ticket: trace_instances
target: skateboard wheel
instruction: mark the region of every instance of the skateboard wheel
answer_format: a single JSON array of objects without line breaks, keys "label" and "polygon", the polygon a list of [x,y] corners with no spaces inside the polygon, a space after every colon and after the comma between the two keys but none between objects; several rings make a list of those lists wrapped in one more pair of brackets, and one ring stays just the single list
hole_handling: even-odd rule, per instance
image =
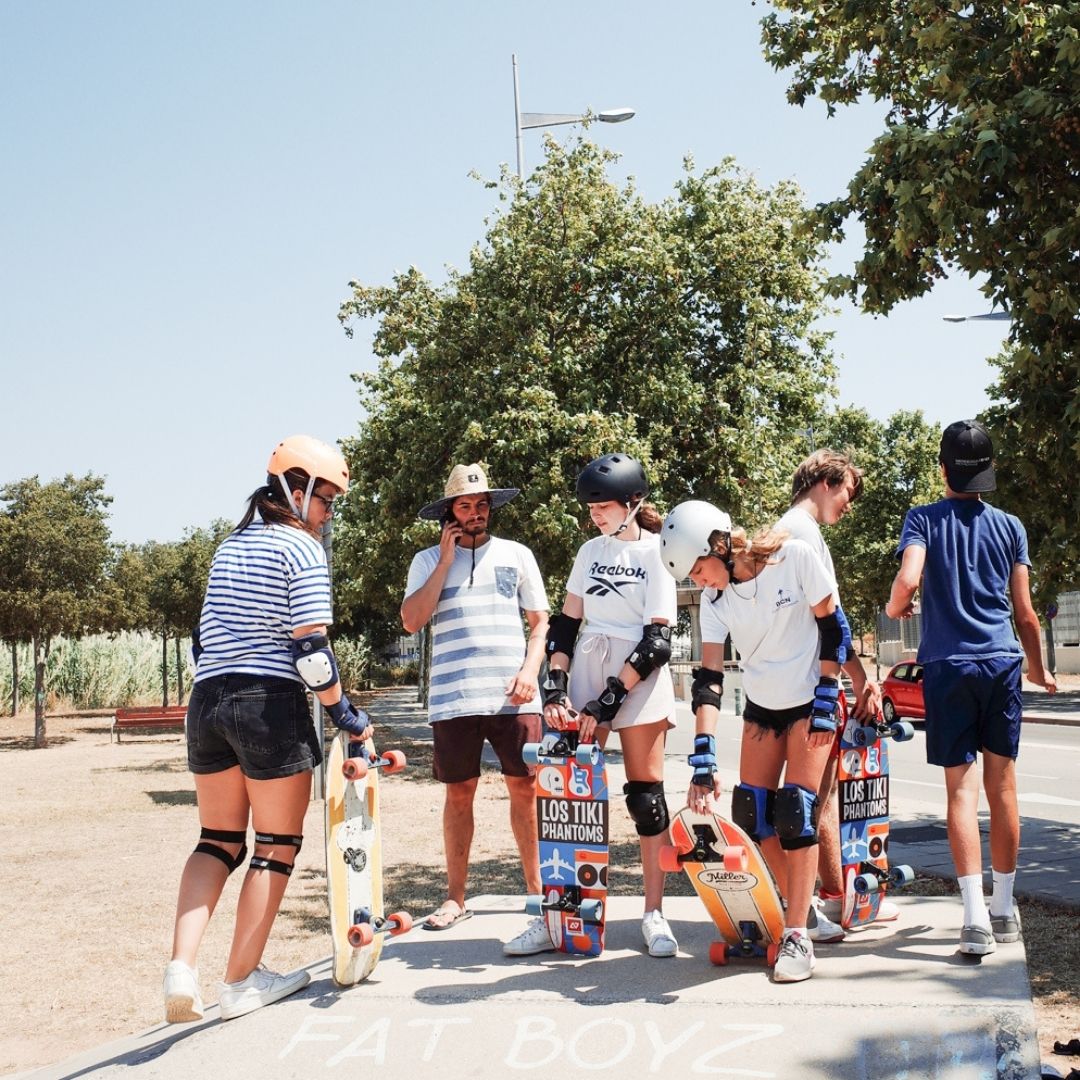
[{"label": "skateboard wheel", "polygon": [[405,754],[398,750],[392,750],[386,752],[383,756],[385,763],[383,767],[384,771],[388,774],[399,772],[405,769],[407,762]]},{"label": "skateboard wheel", "polygon": [[525,743],[522,749],[522,757],[525,764],[531,765],[535,765],[539,763],[541,744],[535,743]]},{"label": "skateboard wheel", "polygon": [[723,853],[723,863],[725,870],[736,872],[746,871],[749,862],[749,858],[747,850],[744,845],[733,845],[726,848]]},{"label": "skateboard wheel", "polygon": [[874,727],[859,726],[854,729],[852,736],[852,744],[859,747],[867,746],[878,738],[878,733]]},{"label": "skateboard wheel", "polygon": [[374,941],[374,932],[370,924],[366,923],[362,923],[351,926],[347,935],[349,943],[355,950],[369,945]]},{"label": "skateboard wheel", "polygon": [[773,942],[768,945],[766,951],[766,959],[768,966],[773,967],[775,965],[779,955],[780,948],[779,943]]},{"label": "skateboard wheel", "polygon": [[363,779],[366,775],[368,771],[368,763],[362,758],[347,758],[342,765],[342,773],[346,780],[353,781]]},{"label": "skateboard wheel", "polygon": [[598,756],[598,747],[593,743],[587,743],[578,746],[575,752],[575,761],[580,766],[587,766],[595,763]]},{"label": "skateboard wheel", "polygon": [[395,912],[389,916],[388,922],[394,925],[390,928],[389,932],[391,936],[397,936],[405,933],[412,929],[413,924],[411,916],[406,912]]},{"label": "skateboard wheel", "polygon": [[867,874],[856,876],[853,881],[853,887],[856,894],[864,896],[878,891],[880,884],[876,876]]},{"label": "skateboard wheel", "polygon": [[726,942],[711,942],[709,949],[709,958],[711,963],[717,966],[726,966],[728,962],[728,946]]},{"label": "skateboard wheel", "polygon": [[541,915],[543,911],[543,898],[539,895],[530,895],[526,897],[525,908],[526,913],[530,915],[537,916]]},{"label": "skateboard wheel", "polygon": [[911,883],[914,879],[914,874],[912,868],[906,864],[892,867],[890,871],[890,880],[893,885],[899,887]]},{"label": "skateboard wheel", "polygon": [[914,727],[909,721],[898,721],[891,726],[890,733],[897,742],[903,742],[911,740],[914,736]]},{"label": "skateboard wheel", "polygon": [[658,860],[660,868],[666,872],[678,873],[681,870],[680,853],[676,847],[669,845],[664,845],[659,850]]},{"label": "skateboard wheel", "polygon": [[598,923],[602,921],[604,908],[603,901],[595,899],[583,900],[580,906],[580,917],[587,922]]}]

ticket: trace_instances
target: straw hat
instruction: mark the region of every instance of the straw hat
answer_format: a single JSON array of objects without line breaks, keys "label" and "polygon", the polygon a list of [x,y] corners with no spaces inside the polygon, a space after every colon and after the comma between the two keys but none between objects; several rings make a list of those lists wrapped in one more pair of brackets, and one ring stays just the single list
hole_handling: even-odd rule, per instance
[{"label": "straw hat", "polygon": [[443,520],[452,502],[459,497],[486,493],[490,495],[492,510],[507,503],[519,493],[519,488],[490,488],[483,468],[477,463],[467,465],[459,464],[454,466],[445,487],[443,497],[423,507],[418,515],[421,519],[439,521]]}]

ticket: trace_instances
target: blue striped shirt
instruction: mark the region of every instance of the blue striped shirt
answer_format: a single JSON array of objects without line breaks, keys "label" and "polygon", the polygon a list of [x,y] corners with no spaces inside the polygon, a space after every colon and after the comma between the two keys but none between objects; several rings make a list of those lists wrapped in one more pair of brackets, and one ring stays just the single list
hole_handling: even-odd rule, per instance
[{"label": "blue striped shirt", "polygon": [[[533,554],[525,545],[493,536],[473,554],[470,549],[458,547],[433,616],[429,719],[432,723],[457,716],[529,713],[539,711],[536,701],[512,706],[506,697],[506,686],[523,664],[526,650],[521,611],[547,611],[548,604],[543,582]],[[427,581],[439,561],[438,546],[421,551],[412,559],[405,596],[411,595]]]},{"label": "blue striped shirt", "polygon": [[300,682],[290,651],[292,631],[299,626],[332,623],[332,611],[329,575],[324,550],[319,541],[299,528],[276,524],[266,525],[257,519],[250,526],[227,537],[214,554],[200,620],[200,641],[203,651],[199,658],[195,682],[229,672],[273,676]]}]

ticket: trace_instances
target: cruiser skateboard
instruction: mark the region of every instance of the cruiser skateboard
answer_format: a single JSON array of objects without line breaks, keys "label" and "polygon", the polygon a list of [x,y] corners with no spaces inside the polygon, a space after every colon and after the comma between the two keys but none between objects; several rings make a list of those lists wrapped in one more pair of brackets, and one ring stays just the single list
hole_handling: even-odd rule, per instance
[{"label": "cruiser skateboard", "polygon": [[395,936],[411,929],[411,918],[405,912],[384,915],[378,786],[379,772],[396,773],[406,766],[405,756],[398,750],[377,756],[371,741],[360,742],[343,730],[332,740],[327,764],[326,835],[327,884],[333,951],[333,979],[339,986],[352,986],[369,977],[378,962],[385,935]]},{"label": "cruiser skateboard", "polygon": [[522,750],[525,763],[537,765],[536,790],[542,895],[527,897],[526,912],[544,916],[553,945],[561,952],[592,956],[601,954],[604,944],[608,865],[608,792],[605,759],[599,746],[594,743],[578,744],[576,729],[550,733],[539,743],[527,743]]},{"label": "cruiser skateboard", "polygon": [[702,814],[685,807],[674,818],[671,825],[672,845],[660,849],[660,867],[669,872],[685,871],[717,927],[722,940],[711,943],[709,956],[712,963],[722,965],[735,958],[763,957],[770,967],[775,963],[784,927],[783,906],[774,881],[758,847],[740,827],[716,814]]},{"label": "cruiser skateboard", "polygon": [[888,740],[907,741],[913,737],[914,727],[906,721],[885,722],[879,717],[869,723],[847,716],[841,718],[837,771],[842,880],[844,888],[840,921],[845,929],[874,923],[887,888],[910,883],[914,875],[907,865],[890,867],[888,859],[889,823],[889,771]]}]

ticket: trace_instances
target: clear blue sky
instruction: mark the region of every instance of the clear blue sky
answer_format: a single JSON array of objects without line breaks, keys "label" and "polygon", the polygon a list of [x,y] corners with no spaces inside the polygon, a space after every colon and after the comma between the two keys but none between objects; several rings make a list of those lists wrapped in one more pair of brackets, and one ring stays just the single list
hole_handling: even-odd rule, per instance
[{"label": "clear blue sky", "polygon": [[[246,2],[135,0],[96,3],[35,1],[0,5],[0,360],[4,405],[0,431],[0,481],[92,471],[106,476],[118,540],[175,539],[189,526],[238,517],[278,438],[304,431],[331,441],[356,431],[361,415],[350,373],[371,368],[370,334],[346,339],[335,316],[352,278],[376,284],[411,264],[440,279],[447,265],[462,266],[496,200],[468,172],[493,177],[514,155],[511,53],[518,53],[523,111],[572,112],[629,105],[638,115],[623,125],[595,125],[592,136],[623,155],[619,167],[653,201],[669,194],[688,152],[702,168],[730,154],[766,184],[791,177],[813,202],[841,193],[880,126],[881,108],[870,104],[829,119],[817,101],[800,111],[784,101],[785,79],[761,59],[758,24],[766,3],[705,0],[675,4],[496,3]],[[974,284],[957,278],[882,320],[845,308],[832,323],[840,369],[839,403],[862,406],[882,420],[897,408],[920,408],[935,423],[979,412],[1006,323],[945,324],[941,315],[988,310]],[[526,133],[526,166],[541,157],[541,132]],[[849,243],[832,265],[848,266],[856,248]]]}]

